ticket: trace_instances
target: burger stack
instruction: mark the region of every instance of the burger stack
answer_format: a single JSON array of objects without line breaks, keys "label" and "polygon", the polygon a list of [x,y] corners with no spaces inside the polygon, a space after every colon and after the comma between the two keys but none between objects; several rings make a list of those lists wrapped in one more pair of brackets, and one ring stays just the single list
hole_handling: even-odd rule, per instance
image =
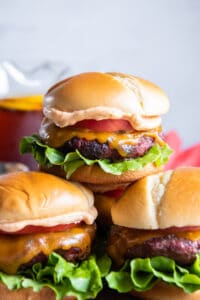
[{"label": "burger stack", "polygon": [[[81,300],[95,298],[104,285],[120,293],[130,293],[144,299],[200,299],[200,295],[197,291],[200,287],[200,246],[199,241],[200,171],[197,167],[164,172],[163,169],[172,151],[164,140],[160,116],[169,110],[169,102],[167,96],[159,87],[143,79],[134,76],[118,73],[102,73],[94,72],[80,74],[66,79],[51,87],[44,97],[43,120],[38,134],[23,138],[19,147],[22,153],[32,153],[39,165],[40,172],[24,172],[5,176],[0,179],[1,205],[0,229],[3,235],[3,242],[6,246],[0,260],[0,277],[6,297],[20,295],[21,299],[56,299],[76,299]],[[107,254],[99,258],[92,250],[96,228],[95,221],[98,211],[99,215],[97,225],[102,231],[107,245]],[[8,252],[11,242],[17,246],[15,256],[13,249]],[[5,262],[5,253],[10,253],[10,262]],[[18,289],[16,293],[7,289]]]}]

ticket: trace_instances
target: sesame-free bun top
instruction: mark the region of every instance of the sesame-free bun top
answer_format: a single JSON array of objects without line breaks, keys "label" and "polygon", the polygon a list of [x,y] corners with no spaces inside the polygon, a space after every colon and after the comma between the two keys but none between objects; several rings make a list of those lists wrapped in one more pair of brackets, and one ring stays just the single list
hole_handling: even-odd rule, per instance
[{"label": "sesame-free bun top", "polygon": [[161,121],[159,116],[167,112],[169,108],[169,102],[167,97],[163,91],[156,85],[146,80],[130,75],[118,73],[109,73],[92,72],[88,73],[83,73],[66,79],[51,87],[44,98],[44,115],[55,123],[57,126],[62,127],[73,125],[81,120],[90,119],[100,120],[105,119],[125,119],[129,121],[136,130],[140,130],[154,128],[159,126]]},{"label": "sesame-free bun top", "polygon": [[43,226],[49,227],[64,224],[77,223],[83,221],[87,224],[92,224],[96,218],[97,212],[93,205],[94,201],[93,194],[88,189],[77,183],[67,181],[52,175],[39,172],[18,172],[0,176],[0,230],[8,232],[14,232],[20,230],[28,225]]},{"label": "sesame-free bun top", "polygon": [[185,168],[179,168],[173,171],[168,171],[148,176],[138,181],[127,188],[127,189],[117,202],[112,206],[111,211],[112,219],[114,224],[131,228],[144,229],[161,229],[174,227],[200,226],[200,168],[196,167],[189,167]]}]

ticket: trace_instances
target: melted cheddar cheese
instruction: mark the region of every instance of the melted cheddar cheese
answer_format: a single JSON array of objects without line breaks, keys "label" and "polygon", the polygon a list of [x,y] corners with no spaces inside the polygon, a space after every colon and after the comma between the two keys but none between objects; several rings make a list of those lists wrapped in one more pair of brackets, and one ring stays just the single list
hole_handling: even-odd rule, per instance
[{"label": "melted cheddar cheese", "polygon": [[63,146],[65,142],[75,137],[80,138],[84,138],[89,141],[93,140],[97,140],[100,144],[107,143],[111,149],[116,149],[120,155],[125,157],[127,154],[123,149],[123,145],[136,145],[141,137],[145,136],[152,137],[155,141],[157,143],[161,146],[165,144],[159,135],[161,128],[157,128],[151,131],[145,132],[138,131],[125,133],[111,132],[101,132],[84,129],[79,129],[66,127],[64,128],[60,128],[56,126],[51,122],[44,120],[42,126],[40,130],[40,136],[45,143],[52,147],[57,148]]},{"label": "melted cheddar cheese", "polygon": [[9,274],[15,274],[19,267],[24,264],[29,262],[33,257],[37,256],[41,252],[47,256],[55,250],[60,249],[67,250],[73,247],[79,247],[84,253],[88,248],[90,249],[95,230],[93,225],[81,225],[69,229],[64,232],[42,233],[35,234],[17,235],[0,235],[0,270],[5,272]]}]

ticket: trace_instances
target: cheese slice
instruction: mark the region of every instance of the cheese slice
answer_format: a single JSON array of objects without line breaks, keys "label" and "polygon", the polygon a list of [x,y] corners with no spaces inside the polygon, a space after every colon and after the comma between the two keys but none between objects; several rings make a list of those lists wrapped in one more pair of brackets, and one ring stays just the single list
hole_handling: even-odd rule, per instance
[{"label": "cheese slice", "polygon": [[137,145],[140,138],[143,137],[150,137],[154,138],[155,142],[162,146],[165,144],[165,143],[159,135],[161,128],[156,128],[155,130],[147,131],[148,132],[138,131],[125,133],[107,132],[101,132],[84,129],[69,128],[69,127],[60,128],[56,126],[48,119],[44,119],[39,134],[43,141],[50,146],[56,148],[63,146],[65,142],[75,137],[80,138],[84,138],[89,141],[96,140],[102,144],[107,143],[111,149],[116,149],[121,156],[124,157],[128,154],[123,150],[123,145]]},{"label": "cheese slice", "polygon": [[52,252],[58,249],[68,250],[73,247],[79,247],[83,253],[86,253],[91,246],[91,242],[93,238],[94,232],[94,226],[88,225],[78,225],[63,232],[41,233],[34,234],[14,235],[0,235],[0,270],[8,274],[15,274],[21,265],[29,262],[33,258],[42,252],[44,254],[47,256]]}]

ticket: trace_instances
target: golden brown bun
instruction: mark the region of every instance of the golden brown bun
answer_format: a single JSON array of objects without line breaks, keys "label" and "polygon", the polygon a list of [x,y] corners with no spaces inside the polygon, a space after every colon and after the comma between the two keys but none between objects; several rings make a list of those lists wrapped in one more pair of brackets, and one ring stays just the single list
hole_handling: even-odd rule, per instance
[{"label": "golden brown bun", "polygon": [[[86,166],[87,165],[82,166],[75,171],[72,175],[70,179],[74,181],[80,182],[88,186],[92,191],[97,192],[103,192],[121,188],[126,187],[126,185],[148,175],[160,172],[164,167],[157,167],[152,164],[150,164],[140,170],[132,171],[127,171],[119,175],[114,175],[109,173],[105,173],[98,165]],[[46,172],[62,177],[66,177],[64,170],[60,167],[55,166],[48,168],[42,166],[41,169]]]},{"label": "golden brown bun", "polygon": [[165,113],[168,109],[169,104],[168,99],[164,92],[156,85],[146,80],[130,75],[118,73],[109,73],[92,72],[88,73],[83,73],[66,79],[51,87],[45,96],[44,101],[44,106],[57,108],[63,111],[71,111],[87,109],[93,107],[99,106],[116,107],[120,108],[122,111],[134,114],[140,113],[141,115],[154,116]]},{"label": "golden brown bun", "polygon": [[132,228],[145,229],[162,229],[174,226],[178,227],[191,226],[200,226],[200,168],[195,168],[189,167],[187,168],[180,168],[173,171],[168,171],[146,177],[129,186],[125,192],[116,203],[112,207],[111,211],[113,223],[119,225]]},{"label": "golden brown bun", "polygon": [[[160,119],[154,117],[168,112],[169,106],[169,101],[166,95],[159,87],[152,83],[143,79],[130,75],[118,73],[108,73],[92,72],[90,73],[83,73],[66,79],[53,86],[47,93],[44,98],[44,112],[45,116],[54,121],[57,126],[62,127],[72,125],[79,121],[86,119],[94,119],[98,120],[105,119],[126,119],[138,130],[142,129],[147,128],[154,128],[160,125]],[[132,116],[141,116],[140,120]]]},{"label": "golden brown bun", "polygon": [[[43,288],[40,292],[35,292],[30,288],[23,289],[12,291],[13,290],[8,290],[6,286],[0,283],[0,300],[56,300],[55,294],[54,293],[51,289],[47,288]],[[106,300],[110,300],[114,299],[117,300],[122,299],[120,300],[134,299],[136,300],[136,298],[132,298],[127,295],[117,293],[112,290],[106,290],[104,291],[98,295],[97,299]],[[75,299],[77,298],[68,296],[63,299],[64,300],[77,300]],[[193,300],[193,298],[190,299]],[[184,299],[182,300],[187,300],[185,299]]]},{"label": "golden brown bun", "polygon": [[130,182],[128,183],[111,184],[88,184],[84,183],[84,187],[85,186],[94,192],[99,193],[103,193],[111,191],[121,189],[125,189],[129,184],[130,186]]},{"label": "golden brown bun", "polygon": [[92,72],[88,73],[83,73],[66,79],[53,86],[46,94],[44,100],[44,106],[57,108],[63,111],[71,111],[82,110],[98,106],[104,106],[116,108],[121,108],[121,110],[129,113],[136,114],[138,113],[144,116],[153,116],[165,113],[168,109],[168,99],[164,92],[156,85],[146,80],[130,75],[118,73],[109,73]]},{"label": "golden brown bun", "polygon": [[76,223],[82,221],[91,225],[96,217],[96,210],[93,205],[94,203],[93,193],[79,183],[72,183],[52,175],[40,172],[17,172],[0,176],[0,229],[6,231],[17,231],[28,225],[45,226],[53,226],[63,224]]},{"label": "golden brown bun", "polygon": [[[0,300],[56,300],[55,294],[52,290],[48,288],[44,288],[39,292],[35,292],[30,288],[23,289],[17,290],[9,290],[5,285],[0,283]],[[73,297],[66,297],[62,300],[74,300],[77,298]]]},{"label": "golden brown bun", "polygon": [[182,289],[176,287],[165,283],[163,282],[161,282],[157,284],[150,290],[145,292],[136,292],[134,291],[130,293],[134,296],[137,296],[137,298],[147,300],[200,300],[200,291],[195,292],[191,294],[189,294],[185,293]]}]

